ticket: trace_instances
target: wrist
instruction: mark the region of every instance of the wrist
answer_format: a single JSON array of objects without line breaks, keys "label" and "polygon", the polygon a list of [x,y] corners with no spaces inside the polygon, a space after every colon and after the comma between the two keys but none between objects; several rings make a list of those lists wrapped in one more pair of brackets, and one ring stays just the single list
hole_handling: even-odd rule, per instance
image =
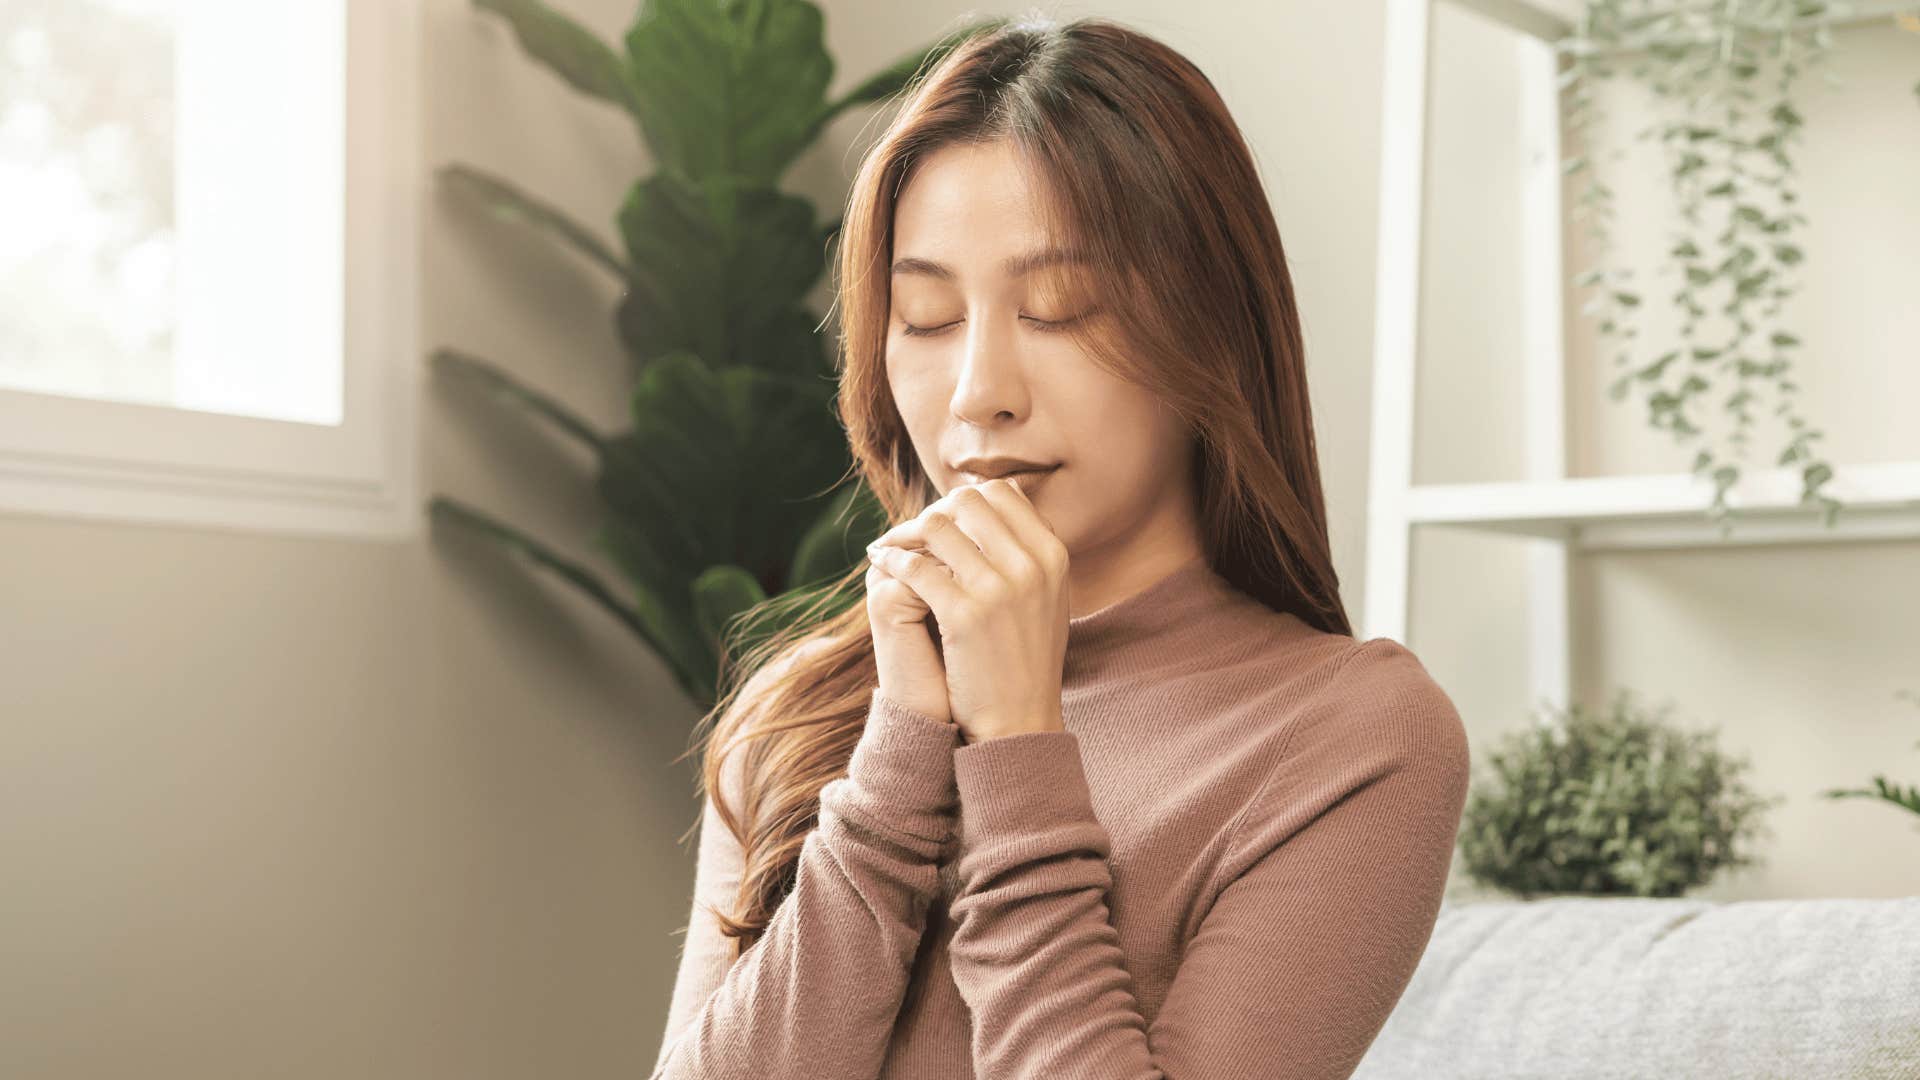
[{"label": "wrist", "polygon": [[1024,734],[1047,732],[1063,732],[1065,728],[1060,714],[1054,713],[1033,719],[1013,723],[997,724],[978,730],[971,730],[963,726],[962,731],[963,742],[970,745],[995,739]]}]

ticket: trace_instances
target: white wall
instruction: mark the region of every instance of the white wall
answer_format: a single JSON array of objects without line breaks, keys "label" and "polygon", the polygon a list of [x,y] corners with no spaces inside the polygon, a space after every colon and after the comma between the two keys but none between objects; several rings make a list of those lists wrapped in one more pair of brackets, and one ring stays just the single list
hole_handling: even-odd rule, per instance
[{"label": "white wall", "polygon": [[[1752,760],[1751,784],[1786,800],[1766,818],[1775,833],[1754,849],[1764,864],[1725,875],[1692,895],[1714,899],[1808,896],[1886,897],[1920,894],[1920,818],[1880,802],[1817,798],[1828,787],[1866,787],[1877,772],[1906,785],[1920,782],[1920,706],[1894,698],[1899,689],[1919,693],[1920,548],[1910,541],[1591,554],[1574,560],[1574,698],[1597,708],[1627,688],[1645,705],[1672,704],[1675,723],[1720,730],[1723,746]],[[1829,66],[1844,86],[1802,78],[1796,99],[1808,123],[1798,148],[1807,258],[1791,324],[1806,343],[1795,363],[1802,413],[1827,436],[1815,445],[1834,463],[1919,458],[1920,367],[1912,363],[1913,296],[1920,293],[1920,215],[1909,194],[1920,185],[1920,145],[1896,136],[1914,126],[1915,37],[1880,24],[1841,28]],[[1435,6],[1433,71],[1416,483],[1521,480],[1519,203],[1513,34],[1444,1]],[[1416,539],[1411,646],[1457,700],[1478,751],[1531,718],[1525,693],[1526,541],[1436,529]],[[1649,428],[1642,393],[1616,403],[1607,396],[1616,344],[1596,349],[1595,320],[1581,312],[1588,291],[1568,289],[1568,465],[1573,476],[1687,471],[1695,449]],[[1631,139],[1651,119],[1647,92],[1623,76],[1604,90],[1609,129],[1629,156],[1606,173],[1620,200],[1615,249],[1632,264],[1649,308],[1675,291],[1672,272],[1653,272],[1667,246],[1666,171],[1656,143]],[[1597,257],[1582,222],[1565,229],[1569,275],[1587,269]],[[1750,467],[1769,467],[1785,442],[1776,423],[1757,432]],[[1696,419],[1727,432],[1721,389]],[[1360,508],[1358,490],[1338,495],[1348,516]],[[1482,895],[1456,874],[1454,896]],[[1585,178],[1568,182],[1569,206]]]},{"label": "white wall", "polygon": [[[588,601],[458,535],[395,546],[0,516],[0,968],[0,1074],[12,1077],[497,1077],[644,1074],[659,1039],[691,885],[692,776],[678,755],[694,715],[658,663]],[[1920,683],[1913,661],[1920,560],[1910,544],[1603,557],[1580,572],[1579,693],[1621,684],[1672,697],[1758,757],[1762,785],[1794,794],[1766,872],[1707,895],[1900,895],[1920,891],[1920,836],[1888,807],[1815,803],[1806,792],[1883,771],[1920,781],[1917,712],[1889,695]],[[1304,316],[1335,547],[1351,611],[1360,611],[1383,12],[1380,2],[1194,2],[1049,6],[1060,14],[1109,13],[1171,40],[1214,76],[1256,150],[1287,243]],[[1517,468],[1498,374],[1512,369],[1510,237],[1492,164],[1510,149],[1497,44],[1444,16],[1436,61],[1435,200],[1452,200],[1430,237],[1430,297],[1418,480],[1489,478]],[[579,98],[521,56],[503,26],[455,0],[427,0],[427,159],[486,165],[606,229],[625,186],[648,167],[623,116]],[[426,217],[425,343],[456,345],[500,361],[610,428],[622,421],[625,363],[607,322],[613,295],[595,269],[511,229],[436,203]],[[1868,461],[1912,454],[1913,369],[1888,353],[1889,300],[1912,290],[1914,158],[1846,127],[1879,155],[1867,172],[1809,149],[1809,208],[1889,241],[1867,259],[1814,247],[1809,309],[1824,310],[1833,370],[1804,380],[1831,415],[1829,448]],[[1412,645],[1460,704],[1477,745],[1526,721],[1519,656],[1523,596],[1489,583],[1521,581],[1518,548],[1496,540],[1422,538]],[[582,540],[599,513],[579,454],[507,413],[436,387],[423,407],[425,485],[499,512],[604,569]],[[839,0],[826,4],[837,91],[953,24],[963,5]],[[1626,411],[1588,394],[1573,456],[1582,473],[1673,461]],[[837,123],[789,178],[827,212],[845,187],[866,115]],[[631,22],[635,0],[558,0],[610,39]],[[1839,99],[1808,109],[1813,128],[1841,120]],[[1880,282],[1874,306],[1849,300],[1869,293],[1842,270]],[[1890,80],[1901,66],[1889,48],[1872,68]]]}]

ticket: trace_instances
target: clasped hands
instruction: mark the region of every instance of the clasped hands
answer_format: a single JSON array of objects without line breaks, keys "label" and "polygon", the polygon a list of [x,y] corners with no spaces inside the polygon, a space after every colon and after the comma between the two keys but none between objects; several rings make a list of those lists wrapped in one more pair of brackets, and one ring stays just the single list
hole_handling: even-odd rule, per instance
[{"label": "clasped hands", "polygon": [[1018,485],[1003,477],[956,487],[915,516],[883,533],[867,549],[875,567],[908,587],[927,604],[937,621],[952,717],[969,744],[1023,732],[1061,731],[1061,685],[1068,626],[1067,549]]}]

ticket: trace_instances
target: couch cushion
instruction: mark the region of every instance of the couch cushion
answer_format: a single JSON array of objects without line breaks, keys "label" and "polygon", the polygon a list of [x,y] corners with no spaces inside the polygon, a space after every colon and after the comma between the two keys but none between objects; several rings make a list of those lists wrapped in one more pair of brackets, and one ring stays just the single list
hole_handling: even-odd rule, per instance
[{"label": "couch cushion", "polygon": [[1872,1080],[1920,1078],[1920,898],[1731,901],[1556,896],[1536,901],[1445,902],[1429,946],[1399,1004],[1353,1076],[1358,1080],[1714,1078],[1733,1080]]}]

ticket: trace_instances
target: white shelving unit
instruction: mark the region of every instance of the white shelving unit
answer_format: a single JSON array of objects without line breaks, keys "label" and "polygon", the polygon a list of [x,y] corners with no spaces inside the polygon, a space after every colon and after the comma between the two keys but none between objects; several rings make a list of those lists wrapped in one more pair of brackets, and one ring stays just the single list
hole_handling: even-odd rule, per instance
[{"label": "white shelving unit", "polygon": [[[1558,75],[1552,43],[1578,24],[1583,0],[1388,0],[1366,579],[1363,635],[1406,639],[1410,599],[1410,550],[1415,527],[1451,527],[1529,537],[1529,689],[1532,700],[1564,709],[1570,698],[1569,560],[1578,551],[1722,544],[1708,517],[1713,484],[1689,474],[1574,478],[1566,476],[1564,416],[1562,181]],[[1519,482],[1414,485],[1412,475],[1431,16],[1435,3],[1457,3],[1506,24],[1523,35],[1520,117],[1526,174],[1523,179],[1523,297],[1525,479]],[[1823,524],[1819,509],[1797,505],[1801,485],[1798,469],[1746,470],[1726,499],[1740,517],[1726,543],[1754,544],[1920,537],[1920,462],[1851,465],[1838,463],[1823,490],[1846,504],[1831,527]],[[1838,22],[1857,21],[1920,9],[1920,0],[1897,3],[1856,3]]]}]

